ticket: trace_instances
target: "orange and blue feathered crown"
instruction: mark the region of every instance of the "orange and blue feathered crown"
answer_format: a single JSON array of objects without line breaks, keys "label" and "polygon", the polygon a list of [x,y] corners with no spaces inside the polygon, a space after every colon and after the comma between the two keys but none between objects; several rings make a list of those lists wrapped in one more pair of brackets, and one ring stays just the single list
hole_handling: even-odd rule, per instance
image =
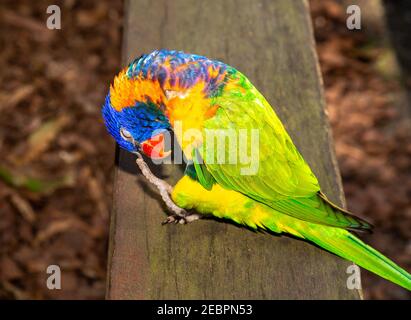
[{"label": "orange and blue feathered crown", "polygon": [[143,55],[131,62],[115,79],[106,98],[102,111],[106,126],[109,132],[123,148],[132,151],[133,147],[131,143],[122,139],[119,132],[121,127],[126,127],[137,141],[143,141],[148,138],[154,130],[162,129],[166,130],[170,129],[170,124],[166,110],[166,89],[185,90],[199,83],[203,83],[202,92],[205,97],[211,97],[219,93],[224,88],[224,78],[236,70],[221,62],[209,59],[200,55],[189,54],[179,51],[157,50],[147,55]]}]

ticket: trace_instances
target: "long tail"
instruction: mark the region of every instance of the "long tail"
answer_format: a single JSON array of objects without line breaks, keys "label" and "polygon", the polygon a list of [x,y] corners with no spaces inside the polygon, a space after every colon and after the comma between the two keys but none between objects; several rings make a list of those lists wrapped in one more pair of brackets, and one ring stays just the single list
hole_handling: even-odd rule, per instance
[{"label": "long tail", "polygon": [[314,242],[324,248],[348,260],[352,261],[362,267],[411,291],[411,275],[392,261],[379,252],[363,242],[358,238],[349,232],[341,229],[336,232],[331,236],[326,233],[320,236],[307,232],[303,232],[306,238]]},{"label": "long tail", "polygon": [[287,227],[284,228],[282,223],[274,223],[272,219],[270,223],[264,223],[264,227],[275,232],[284,231],[306,239],[315,243],[325,249],[341,257],[353,262],[366,269],[411,291],[411,275],[392,261],[379,252],[363,242],[348,231],[340,228],[331,227],[309,223],[301,222],[296,220],[292,221],[287,221]]},{"label": "long tail", "polygon": [[258,228],[267,229],[277,233],[288,233],[293,235],[310,241],[329,251],[358,265],[374,273],[411,291],[411,275],[392,261],[379,252],[363,242],[358,238],[347,230],[341,228],[317,224],[301,220],[281,213],[263,205],[255,206],[250,214],[230,218],[238,223],[246,225],[254,229]]}]

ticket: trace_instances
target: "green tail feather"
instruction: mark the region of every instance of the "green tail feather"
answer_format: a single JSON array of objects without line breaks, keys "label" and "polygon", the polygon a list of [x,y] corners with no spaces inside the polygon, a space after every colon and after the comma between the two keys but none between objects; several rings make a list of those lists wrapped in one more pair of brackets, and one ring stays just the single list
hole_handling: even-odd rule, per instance
[{"label": "green tail feather", "polygon": [[327,250],[341,257],[351,261],[368,270],[411,291],[411,275],[392,261],[374,249],[363,242],[352,234],[345,230],[341,229],[332,228],[332,230],[326,230],[327,227],[321,227],[322,230],[315,228],[315,231],[311,228],[301,228],[304,230],[298,230],[299,233],[309,240],[317,244]]},{"label": "green tail feather", "polygon": [[411,275],[382,254],[365,243],[345,229],[313,223],[294,218],[290,216],[282,214],[265,206],[257,206],[247,215],[232,216],[231,219],[237,222],[248,226],[255,229],[259,227],[270,230],[276,233],[289,233],[293,235],[310,241],[329,251],[362,267],[378,275],[411,291]]}]

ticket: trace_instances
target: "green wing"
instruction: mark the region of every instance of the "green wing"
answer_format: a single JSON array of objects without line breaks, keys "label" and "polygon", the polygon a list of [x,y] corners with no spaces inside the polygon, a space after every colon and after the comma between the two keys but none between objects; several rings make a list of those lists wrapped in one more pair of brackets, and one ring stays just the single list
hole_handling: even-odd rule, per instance
[{"label": "green wing", "polygon": [[198,181],[206,190],[211,190],[214,183],[216,182],[214,178],[208,170],[203,162],[198,150],[197,149],[193,149],[193,154],[192,156],[193,162],[192,164],[187,166],[186,170],[187,174],[191,168],[189,167],[194,168],[195,175],[191,175],[191,177]]},{"label": "green wing", "polygon": [[[369,229],[371,225],[329,202],[325,196],[320,191],[320,187],[317,179],[296,148],[281,122],[266,100],[252,85],[243,75],[237,89],[224,90],[223,94],[213,99],[213,103],[220,106],[215,116],[205,121],[204,134],[206,138],[203,145],[199,150],[207,169],[218,183],[225,188],[238,191],[285,214],[307,221],[333,226],[352,229]],[[239,136],[243,135],[238,141],[237,151],[239,155],[258,156],[258,160],[251,158],[250,164],[246,164],[237,157],[237,163],[227,161],[233,151],[227,137],[221,145],[225,148],[219,148],[215,139],[207,140],[207,135],[211,132],[220,132],[219,138],[225,132],[234,132]],[[245,170],[252,163],[257,163],[258,167],[257,171],[250,174],[244,174]],[[253,153],[252,135],[253,130],[258,133],[258,144]],[[224,161],[218,159],[218,152],[224,154]],[[208,147],[211,143],[215,144],[213,148]],[[215,150],[208,154],[209,150]]]}]

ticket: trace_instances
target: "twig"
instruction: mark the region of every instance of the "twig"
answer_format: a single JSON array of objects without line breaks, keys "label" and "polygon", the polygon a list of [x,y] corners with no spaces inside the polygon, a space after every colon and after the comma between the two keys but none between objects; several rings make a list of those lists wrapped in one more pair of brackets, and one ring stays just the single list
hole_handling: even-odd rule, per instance
[{"label": "twig", "polygon": [[184,217],[187,215],[185,210],[179,207],[174,203],[170,197],[173,189],[168,183],[160,179],[154,175],[144,160],[141,154],[137,152],[134,152],[137,156],[136,162],[142,173],[145,178],[152,184],[157,187],[163,200],[168,208],[174,213],[179,216]]}]

